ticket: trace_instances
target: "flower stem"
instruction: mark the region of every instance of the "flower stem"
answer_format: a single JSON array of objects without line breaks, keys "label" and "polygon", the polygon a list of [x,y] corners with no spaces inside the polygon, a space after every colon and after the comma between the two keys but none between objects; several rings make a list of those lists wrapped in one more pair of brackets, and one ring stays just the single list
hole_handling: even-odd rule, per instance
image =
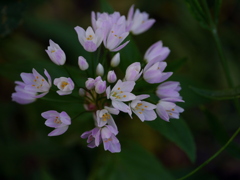
[{"label": "flower stem", "polygon": [[195,173],[210,162],[222,152],[233,140],[238,134],[240,131],[240,126],[237,130],[231,137],[223,147],[216,152],[216,153],[203,163],[191,172],[183,177],[178,179],[179,180],[183,180],[189,177]]}]

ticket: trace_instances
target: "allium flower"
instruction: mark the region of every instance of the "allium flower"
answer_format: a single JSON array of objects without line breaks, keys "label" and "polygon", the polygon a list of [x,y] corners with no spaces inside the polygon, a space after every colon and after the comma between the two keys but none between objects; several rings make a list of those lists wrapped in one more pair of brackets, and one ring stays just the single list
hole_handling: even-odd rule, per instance
[{"label": "allium flower", "polygon": [[47,50],[45,50],[49,56],[49,57],[54,63],[58,65],[62,65],[65,64],[66,58],[66,56],[64,52],[59,46],[59,45],[55,43],[51,40],[49,40],[50,46],[49,45]]},{"label": "allium flower", "polygon": [[14,82],[18,85],[16,85],[15,90],[17,92],[12,93],[12,101],[14,101],[20,104],[28,104],[33,102],[37,99],[36,98],[37,93],[36,92],[28,91],[24,89],[25,85],[23,82],[16,81]]},{"label": "allium flower", "polygon": [[172,81],[168,81],[166,82],[165,82],[158,86],[157,89],[156,93],[158,97],[162,99],[163,98],[179,99],[183,99],[182,98],[179,93],[180,89],[181,91],[180,83],[178,82]]},{"label": "allium flower", "polygon": [[106,124],[110,125],[117,130],[118,130],[118,129],[114,121],[114,120],[111,115],[112,114],[118,115],[119,114],[119,110],[114,108],[112,108],[105,106],[104,109],[100,110],[99,109],[96,113],[96,119],[97,125],[98,127],[102,127],[106,125]]},{"label": "allium flower", "polygon": [[109,71],[107,77],[108,82],[110,83],[114,83],[117,79],[117,77],[114,71],[112,70],[113,71]]},{"label": "allium flower", "polygon": [[100,80],[96,82],[95,85],[95,90],[97,94],[101,94],[105,92],[106,88],[106,81],[105,81]]},{"label": "allium flower", "polygon": [[88,69],[89,65],[84,57],[80,56],[79,56],[78,60],[78,64],[80,69],[83,70],[83,71]]},{"label": "allium flower", "polygon": [[116,129],[109,125],[107,125],[103,127],[102,128],[98,127],[95,128],[82,134],[81,137],[82,138],[87,138],[88,147],[91,148],[92,148],[99,146],[103,141],[104,149],[104,150],[108,150],[113,153],[120,152],[121,150],[120,144],[118,138],[117,140],[116,136],[118,133],[118,131]]},{"label": "allium flower", "polygon": [[61,77],[59,78],[54,79],[54,85],[55,85],[60,89],[56,92],[60,95],[66,95],[71,94],[73,89],[74,89],[74,84],[71,78]]},{"label": "allium flower", "polygon": [[127,81],[137,81],[141,75],[142,74],[142,70],[140,73],[141,68],[141,64],[138,62],[134,62],[136,63],[132,63],[131,66],[130,64],[126,70],[126,74],[124,80]]},{"label": "allium flower", "polygon": [[149,19],[149,15],[145,12],[140,12],[137,8],[134,14],[134,5],[132,5],[130,9],[129,9],[127,21],[127,30],[132,32],[133,34],[137,35],[142,33],[148,30],[155,22],[155,20],[153,19]]},{"label": "allium flower", "polygon": [[120,24],[113,24],[111,29],[110,31],[105,37],[103,42],[105,47],[111,51],[113,52],[121,50],[124,47],[130,42],[128,41],[124,43],[125,44],[120,45],[127,36],[128,36],[129,32],[126,32],[126,24],[124,23]]},{"label": "allium flower", "polygon": [[112,103],[113,107],[119,110],[130,114],[128,115],[131,115],[131,110],[128,105],[122,102],[130,101],[136,98],[136,96],[130,92],[134,89],[135,83],[134,81],[127,81],[123,82],[120,80],[118,80],[118,81],[115,85],[111,91],[110,86],[106,89],[107,98],[112,100]]},{"label": "allium flower", "polygon": [[21,73],[20,75],[24,83],[24,89],[27,91],[38,93],[42,93],[34,97],[36,98],[40,98],[47,94],[52,84],[51,83],[51,78],[47,71],[48,70],[44,70],[44,74],[47,76],[48,80],[47,82],[44,77],[39,74],[34,68],[32,71],[32,73]]},{"label": "allium flower", "polygon": [[143,74],[143,79],[144,77],[145,81],[151,84],[156,83],[160,83],[164,81],[169,78],[172,74],[172,72],[163,72],[167,65],[167,63],[165,62],[158,62],[152,65],[151,65],[152,63],[151,62],[149,63],[145,66]]},{"label": "allium flower", "polygon": [[168,102],[167,99],[162,99],[158,102],[156,110],[158,115],[159,115],[159,117],[166,121],[169,121],[170,118],[179,119],[179,113],[183,112],[184,110],[184,109],[178,106],[174,103],[172,102]]},{"label": "allium flower", "polygon": [[168,47],[163,47],[163,45],[162,41],[159,41],[153,44],[153,45],[149,47],[144,56],[144,59],[148,62],[152,61],[155,62],[159,62],[164,60],[169,55],[170,51]]},{"label": "allium flower", "polygon": [[89,90],[93,89],[95,86],[95,80],[92,78],[88,78],[88,79],[85,83],[86,88]]},{"label": "allium flower", "polygon": [[86,51],[90,52],[94,52],[100,45],[103,39],[103,34],[102,29],[97,29],[94,34],[92,27],[88,27],[86,31],[82,28],[78,26],[76,28],[75,26],[76,33],[77,31],[79,41]]},{"label": "allium flower", "polygon": [[49,111],[44,112],[40,115],[44,118],[48,120],[45,121],[45,125],[49,127],[56,128],[53,131],[48,134],[48,136],[57,136],[62,134],[66,132],[68,128],[71,123],[71,119],[66,112],[62,111],[64,112],[58,113],[57,111],[51,110]]},{"label": "allium flower", "polygon": [[150,103],[142,100],[147,98],[151,96],[148,95],[140,95],[135,97],[137,98],[133,100],[130,104],[130,106],[132,110],[139,118],[142,122],[146,120],[147,121],[151,121],[156,119],[157,117],[157,116],[154,110],[156,107],[156,105]]},{"label": "allium flower", "polygon": [[120,61],[120,53],[116,53],[118,54],[115,54],[113,58],[111,60],[110,65],[113,67],[117,67],[119,65]]}]

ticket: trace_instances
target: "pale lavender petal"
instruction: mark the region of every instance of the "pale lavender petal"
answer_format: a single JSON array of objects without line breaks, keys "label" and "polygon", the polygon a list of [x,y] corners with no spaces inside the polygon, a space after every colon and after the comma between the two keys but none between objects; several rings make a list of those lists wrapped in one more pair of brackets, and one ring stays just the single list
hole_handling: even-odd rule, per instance
[{"label": "pale lavender petal", "polygon": [[66,132],[68,128],[68,126],[64,126],[64,127],[54,129],[53,131],[48,134],[48,136],[57,136],[62,134]]}]

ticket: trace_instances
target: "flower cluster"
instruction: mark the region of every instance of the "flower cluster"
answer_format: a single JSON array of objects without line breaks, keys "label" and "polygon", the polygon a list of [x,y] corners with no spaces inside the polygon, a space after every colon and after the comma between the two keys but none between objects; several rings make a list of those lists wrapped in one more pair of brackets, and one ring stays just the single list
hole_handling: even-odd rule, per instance
[{"label": "flower cluster", "polygon": [[[80,70],[86,72],[87,77],[84,85],[80,86],[74,83],[74,77],[61,77],[53,79],[53,84],[59,89],[55,92],[61,96],[71,95],[72,91],[78,87],[79,99],[83,99],[85,111],[93,114],[94,124],[95,127],[91,130],[83,133],[81,137],[87,139],[88,147],[93,148],[99,146],[102,142],[105,149],[113,153],[121,151],[121,146],[117,138],[118,128],[114,120],[113,116],[122,113],[127,113],[131,119],[135,115],[142,121],[152,121],[159,117],[166,121],[172,118],[179,119],[179,113],[183,112],[182,108],[176,105],[177,102],[184,102],[179,93],[181,88],[179,82],[170,81],[166,81],[172,74],[172,72],[164,72],[167,65],[165,61],[170,52],[169,48],[163,46],[161,40],[155,43],[147,49],[141,62],[135,62],[129,65],[125,71],[125,76],[120,78],[116,71],[120,62],[120,55],[119,51],[130,42],[125,39],[131,33],[136,36],[146,31],[154,24],[155,20],[149,18],[147,12],[140,12],[137,8],[134,12],[134,5],[129,10],[127,18],[118,12],[110,14],[106,13],[98,13],[92,12],[92,25],[85,30],[81,27],[77,26],[75,29],[80,43],[85,50],[92,53],[96,51],[99,55],[104,49],[104,54],[101,59],[91,59],[96,62],[89,65],[89,59],[85,59],[83,56],[79,56],[78,63]],[[12,94],[12,99],[18,103],[23,104],[27,104],[31,103],[47,94],[52,87],[52,80],[46,69],[44,72],[48,81],[33,68],[32,73],[21,73],[22,82],[16,81],[16,92]],[[64,111],[60,113],[54,110],[49,110],[41,114],[46,120],[45,125],[55,128],[48,136],[55,136],[60,135],[66,132],[73,119]],[[57,65],[65,65],[66,55],[59,45],[50,40],[50,45],[46,51],[51,61]],[[135,85],[141,81],[151,84],[156,84],[157,88],[155,94],[159,98],[157,103],[149,102],[150,95],[145,92],[139,93],[134,92]],[[113,52],[118,52],[109,59]],[[109,56],[105,55],[109,52]]]}]

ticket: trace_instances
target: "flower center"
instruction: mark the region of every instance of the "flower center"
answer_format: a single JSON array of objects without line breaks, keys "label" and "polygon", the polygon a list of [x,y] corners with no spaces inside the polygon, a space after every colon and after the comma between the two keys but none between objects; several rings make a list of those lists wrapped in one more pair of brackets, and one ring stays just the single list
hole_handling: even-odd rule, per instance
[{"label": "flower center", "polygon": [[61,83],[61,88],[64,89],[68,84],[68,82],[64,81]]}]

